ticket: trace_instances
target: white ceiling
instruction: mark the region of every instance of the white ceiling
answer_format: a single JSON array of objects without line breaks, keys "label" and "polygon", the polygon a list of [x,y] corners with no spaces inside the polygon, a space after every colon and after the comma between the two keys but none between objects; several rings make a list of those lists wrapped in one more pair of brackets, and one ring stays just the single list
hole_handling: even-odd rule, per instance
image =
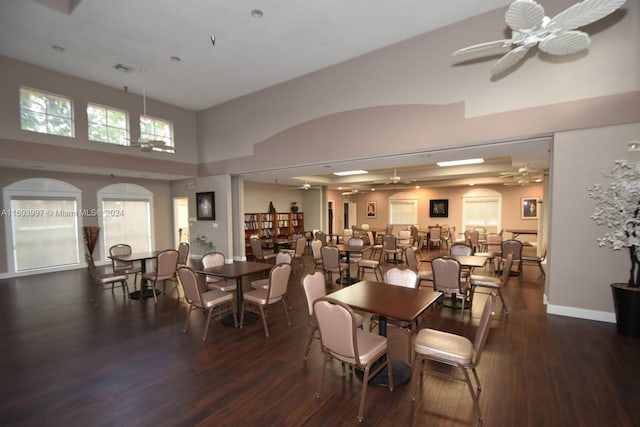
[{"label": "white ceiling", "polygon": [[[422,0],[272,0],[268,2],[235,0],[1,0],[0,5],[0,54],[60,72],[140,94],[144,89],[149,97],[195,111],[204,109],[401,41],[497,8],[505,8],[512,0],[462,0],[437,2]],[[504,182],[498,174],[526,165],[537,168],[547,169],[549,140],[543,139],[521,144],[494,144],[437,153],[410,153],[400,156],[361,160],[329,165],[317,165],[296,169],[266,171],[243,175],[249,180],[297,185],[307,182],[337,187],[365,189],[375,182],[388,180],[395,167],[402,180],[397,186],[429,181],[431,185],[458,185],[472,181],[477,183]],[[480,168],[457,168],[439,169],[433,166],[436,160],[477,157],[489,160]],[[364,168],[371,172],[367,176],[337,179],[328,173],[340,169]],[[117,71],[114,67],[117,63],[133,68],[130,72]],[[251,16],[254,9],[263,11],[262,19]],[[39,165],[45,169],[56,170],[56,165]],[[149,178],[173,179],[165,176],[144,176]],[[179,62],[171,61],[173,56],[181,58]],[[215,35],[215,46],[210,40]]]},{"label": "white ceiling", "polygon": [[[138,95],[145,89],[149,97],[192,110],[201,110],[430,31],[509,4],[510,0],[465,0],[447,1],[407,0],[274,0],[268,1],[224,0],[1,0],[0,5],[0,54],[117,88],[127,87]],[[126,73],[113,69],[117,63],[134,68],[132,72]],[[263,18],[254,18],[251,13],[255,9],[263,10]],[[172,62],[173,55],[181,58],[181,62]],[[53,50],[53,45],[63,47],[64,51]],[[217,38],[213,46],[210,36]]]}]

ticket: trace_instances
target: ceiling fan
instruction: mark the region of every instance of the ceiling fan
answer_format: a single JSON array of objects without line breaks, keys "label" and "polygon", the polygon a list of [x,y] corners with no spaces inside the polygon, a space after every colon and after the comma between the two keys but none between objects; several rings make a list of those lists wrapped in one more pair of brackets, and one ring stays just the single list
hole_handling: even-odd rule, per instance
[{"label": "ceiling fan", "polygon": [[522,177],[522,178],[537,174],[541,174],[543,171],[529,167],[529,164],[524,165],[526,166],[520,167],[517,171],[509,172],[504,172],[500,173],[500,178]]},{"label": "ceiling fan", "polygon": [[520,61],[530,48],[537,46],[541,51],[553,55],[563,55],[572,54],[588,48],[590,44],[590,39],[587,33],[575,29],[597,21],[612,13],[624,4],[626,0],[585,0],[575,4],[551,18],[545,15],[544,8],[534,0],[515,0],[509,7],[505,14],[505,21],[512,31],[511,39],[497,40],[473,45],[453,52],[454,56],[491,48],[516,46],[494,64],[491,70],[491,75],[495,76],[505,71]]},{"label": "ceiling fan", "polygon": [[302,185],[297,187],[290,188],[293,190],[302,190],[306,191],[312,189],[319,189],[322,187],[313,186],[310,184],[306,182]]},{"label": "ceiling fan", "polygon": [[[131,142],[130,140],[129,146],[139,148],[144,152],[159,151],[164,152],[175,153],[175,148],[164,141],[159,139],[155,140],[150,140],[141,138],[136,142]],[[143,116],[146,117],[147,116],[146,109],[146,92],[143,88]]]},{"label": "ceiling fan", "polygon": [[414,181],[412,180],[406,180],[402,181],[400,176],[397,175],[396,169],[394,169],[393,173],[394,174],[387,179],[387,180],[379,182],[385,184],[385,185],[390,184],[395,184],[402,183],[409,184]]},{"label": "ceiling fan", "polygon": [[538,183],[538,180],[532,180],[528,178],[520,178],[520,179],[507,182],[503,183],[504,186],[522,186],[530,184]]}]

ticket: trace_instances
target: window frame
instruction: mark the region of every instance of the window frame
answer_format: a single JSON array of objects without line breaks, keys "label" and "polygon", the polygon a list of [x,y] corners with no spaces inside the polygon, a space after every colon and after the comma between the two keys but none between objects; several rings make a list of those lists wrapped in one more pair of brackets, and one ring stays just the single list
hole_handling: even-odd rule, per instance
[{"label": "window frame", "polygon": [[[72,98],[59,94],[23,86],[19,87],[19,109],[20,129],[25,131],[70,138],[75,138],[75,128],[74,105]],[[30,109],[25,109],[23,105],[23,95],[26,92],[30,92],[44,98],[45,106],[46,111],[43,112]],[[44,114],[46,131],[24,128],[23,113],[36,114]],[[57,98],[63,100],[68,101],[69,105],[69,117],[63,116],[49,112],[48,106],[50,98]],[[51,118],[56,118],[70,121],[69,122],[69,135],[50,132],[50,127],[53,126]]]},{"label": "window frame", "polygon": [[[130,131],[129,112],[125,110],[92,102],[87,102],[87,137],[89,141],[105,143],[113,145],[126,146],[130,145]],[[100,109],[104,110],[105,115],[104,119],[106,124],[95,123],[91,121],[89,113],[89,108]],[[109,112],[121,113],[124,114],[125,126],[124,128],[109,124]],[[108,140],[93,139],[91,133],[91,126],[100,126],[105,128],[105,134]],[[124,131],[124,139],[121,143],[115,140],[110,140],[110,129],[114,129]]]},{"label": "window frame", "polygon": [[[159,148],[153,147],[152,150],[160,152],[175,152],[174,137],[174,127],[172,121],[148,115],[141,114],[139,118],[140,135],[140,139],[149,141],[154,140],[163,140],[166,144],[166,148]],[[142,130],[147,126],[143,126],[143,120],[150,120],[153,128],[153,132],[148,134]],[[169,136],[163,134],[156,131],[159,123],[167,126],[169,130]]]}]

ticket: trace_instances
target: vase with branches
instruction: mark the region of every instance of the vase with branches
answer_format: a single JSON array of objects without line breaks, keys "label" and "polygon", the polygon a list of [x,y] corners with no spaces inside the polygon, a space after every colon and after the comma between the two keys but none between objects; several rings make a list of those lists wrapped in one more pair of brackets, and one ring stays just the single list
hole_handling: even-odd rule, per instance
[{"label": "vase with branches", "polygon": [[588,189],[589,197],[597,202],[591,218],[599,225],[606,226],[607,230],[604,235],[598,238],[598,244],[602,247],[607,246],[615,250],[628,249],[631,265],[629,273],[628,286],[632,288],[640,288],[640,270],[639,266],[640,246],[640,163],[623,160],[615,160],[613,170],[602,173],[610,181],[606,184],[595,184]]}]

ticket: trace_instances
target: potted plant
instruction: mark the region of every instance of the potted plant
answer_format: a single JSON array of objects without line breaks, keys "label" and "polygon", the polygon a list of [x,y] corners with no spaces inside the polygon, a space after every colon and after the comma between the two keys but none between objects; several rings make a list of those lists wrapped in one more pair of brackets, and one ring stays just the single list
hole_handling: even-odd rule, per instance
[{"label": "potted plant", "polygon": [[639,266],[640,246],[640,163],[617,159],[611,172],[603,172],[604,176],[610,179],[609,185],[599,184],[594,185],[588,189],[589,197],[596,201],[596,206],[591,218],[599,225],[607,226],[607,232],[597,240],[600,247],[607,246],[615,250],[628,250],[630,261],[629,279],[627,283],[615,283],[611,284],[618,330],[625,335],[640,336],[640,270]]}]

